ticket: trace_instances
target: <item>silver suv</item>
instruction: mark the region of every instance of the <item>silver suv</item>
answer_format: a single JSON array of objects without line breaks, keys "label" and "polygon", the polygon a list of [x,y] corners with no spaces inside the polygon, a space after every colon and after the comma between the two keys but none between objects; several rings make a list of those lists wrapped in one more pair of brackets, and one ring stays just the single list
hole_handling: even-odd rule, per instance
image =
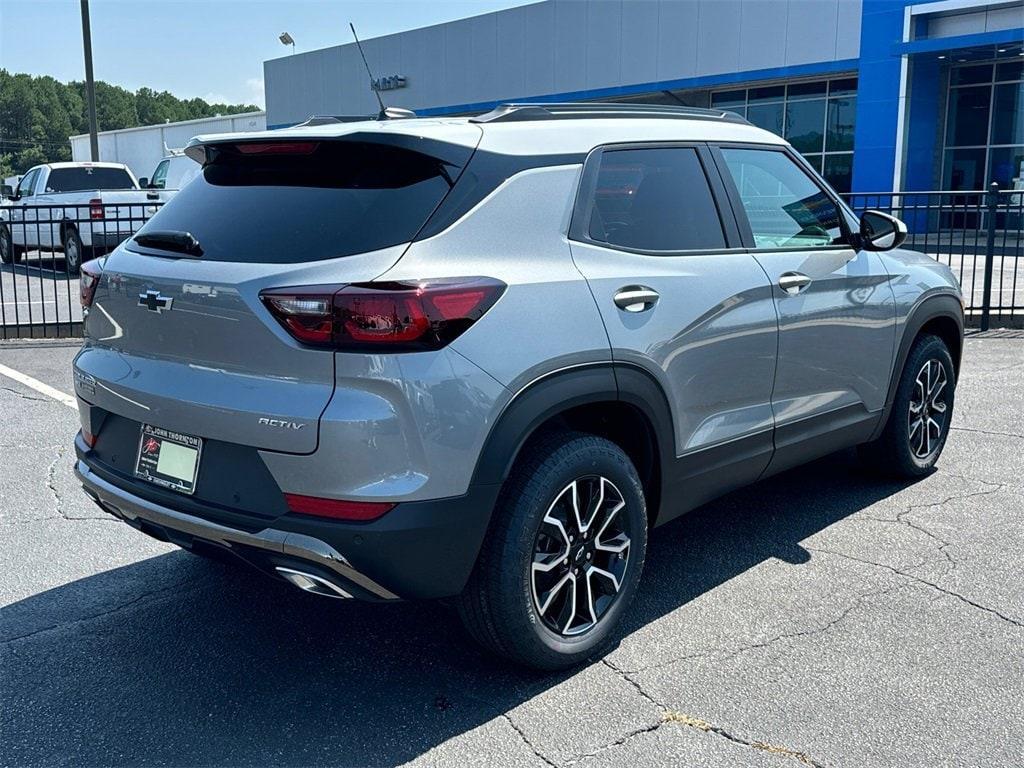
[{"label": "silver suv", "polygon": [[721,494],[851,445],[885,470],[912,477],[932,469],[947,437],[962,344],[963,316],[959,288],[946,266],[898,247],[908,231],[896,218],[870,211],[858,220],[789,144],[729,113],[681,108],[551,104],[506,106],[476,118],[361,121],[320,118],[290,130],[197,137],[186,150],[203,172],[106,260],[83,266],[86,341],[73,366],[81,419],[76,468],[86,493],[104,509],[143,532],[197,553],[235,556],[303,590],[330,597],[375,600],[453,598],[472,636],[499,653],[536,668],[559,668],[590,657],[611,639],[639,584],[649,530]]}]

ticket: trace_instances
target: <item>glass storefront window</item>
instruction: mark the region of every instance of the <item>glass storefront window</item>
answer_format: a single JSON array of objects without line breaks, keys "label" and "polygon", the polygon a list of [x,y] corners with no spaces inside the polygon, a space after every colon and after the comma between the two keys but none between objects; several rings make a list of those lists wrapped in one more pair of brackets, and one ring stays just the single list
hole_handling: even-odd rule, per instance
[{"label": "glass storefront window", "polygon": [[784,122],[784,106],[782,102],[763,104],[751,104],[747,109],[747,119],[755,125],[778,135],[782,135]]},{"label": "glass storefront window", "polygon": [[984,145],[986,141],[991,93],[991,85],[954,88],[950,94],[946,131],[946,146],[956,146]]},{"label": "glass storefront window", "polygon": [[711,106],[736,112],[757,126],[787,138],[793,145],[839,191],[850,190],[856,111],[857,77],[846,77],[830,80],[819,80],[743,89],[734,89],[714,92],[711,97]]},{"label": "glass storefront window", "polygon": [[787,99],[795,99],[818,98],[826,96],[828,84],[826,80],[816,82],[789,84],[787,91]]},{"label": "glass storefront window", "polygon": [[952,85],[962,85],[984,83],[992,82],[992,64],[981,64],[983,65],[958,67],[952,71],[951,82]]},{"label": "glass storefront window", "polygon": [[828,152],[841,151],[853,150],[856,107],[856,97],[851,97],[830,99],[828,103],[828,118],[825,148]]},{"label": "glass storefront window", "polygon": [[994,181],[1004,188],[1024,189],[1024,70],[1024,62],[1014,59],[991,63],[955,66],[951,69],[945,132],[945,147],[943,155],[942,188],[953,190],[983,190]]},{"label": "glass storefront window", "polygon": [[1015,189],[1024,190],[1024,145],[1015,147],[1003,147],[991,149],[989,163],[989,182],[997,182],[1001,189]]},{"label": "glass storefront window", "polygon": [[748,102],[751,104],[769,101],[782,101],[785,97],[785,86],[771,86],[749,89],[748,94]]},{"label": "glass storefront window", "polygon": [[834,189],[841,194],[850,192],[852,188],[852,164],[853,156],[851,152],[840,154],[826,155],[824,159],[824,170],[823,175]]},{"label": "glass storefront window", "polygon": [[741,108],[745,107],[746,101],[746,90],[741,89],[739,90],[718,92],[713,94],[712,99],[712,106],[716,108],[730,109]]},{"label": "glass storefront window", "polygon": [[786,110],[785,138],[801,153],[820,152],[823,146],[826,102],[823,98],[819,100],[787,102]]},{"label": "glass storefront window", "polygon": [[994,86],[991,144],[996,145],[1024,143],[1024,82],[998,84]]},{"label": "glass storefront window", "polygon": [[945,156],[943,186],[943,190],[979,190],[984,187],[985,177],[985,162],[986,150],[982,148],[958,149],[946,150]]}]

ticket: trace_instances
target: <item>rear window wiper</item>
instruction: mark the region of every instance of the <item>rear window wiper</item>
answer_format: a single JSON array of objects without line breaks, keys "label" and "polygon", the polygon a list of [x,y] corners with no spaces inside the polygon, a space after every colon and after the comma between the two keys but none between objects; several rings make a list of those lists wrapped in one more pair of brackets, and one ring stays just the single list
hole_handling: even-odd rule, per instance
[{"label": "rear window wiper", "polygon": [[189,232],[169,230],[155,230],[135,235],[133,239],[136,244],[145,247],[178,253],[197,258],[202,256],[203,251],[198,240]]}]

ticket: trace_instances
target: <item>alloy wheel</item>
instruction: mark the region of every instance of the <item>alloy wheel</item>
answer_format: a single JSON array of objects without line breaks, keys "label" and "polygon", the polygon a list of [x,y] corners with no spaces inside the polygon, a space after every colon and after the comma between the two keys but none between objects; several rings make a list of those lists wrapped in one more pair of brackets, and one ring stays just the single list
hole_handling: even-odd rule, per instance
[{"label": "alloy wheel", "polygon": [[946,425],[948,409],[946,397],[948,393],[948,378],[944,367],[938,359],[929,359],[921,368],[916,377],[910,401],[908,417],[909,421],[908,437],[911,451],[919,459],[927,459],[939,445]]},{"label": "alloy wheel", "polygon": [[530,578],[535,608],[547,628],[562,636],[580,635],[593,628],[607,612],[619,594],[629,562],[630,538],[625,515],[620,514],[626,505],[622,494],[613,482],[602,476],[590,475],[573,480],[558,493],[545,514],[535,540]]},{"label": "alloy wheel", "polygon": [[80,256],[79,247],[77,238],[72,235],[67,237],[65,245],[65,258],[68,268],[76,268],[79,266]]}]

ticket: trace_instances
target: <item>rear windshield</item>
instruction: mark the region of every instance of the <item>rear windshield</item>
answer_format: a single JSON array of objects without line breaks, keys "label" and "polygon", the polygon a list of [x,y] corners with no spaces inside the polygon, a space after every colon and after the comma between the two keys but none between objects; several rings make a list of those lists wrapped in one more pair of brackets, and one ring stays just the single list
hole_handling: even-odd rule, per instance
[{"label": "rear windshield", "polygon": [[47,182],[46,193],[55,193],[102,190],[121,190],[134,189],[135,185],[129,173],[121,168],[91,167],[82,167],[78,168],[60,168],[51,170]]},{"label": "rear windshield", "polygon": [[188,232],[198,240],[204,260],[268,263],[294,263],[327,259],[371,251],[410,241],[448,192],[472,151],[467,148],[409,137],[391,138],[391,142],[416,142],[417,149],[376,141],[338,140],[294,143],[295,151],[284,149],[284,143],[212,147],[201,173],[160,209],[139,232],[169,231]]}]

